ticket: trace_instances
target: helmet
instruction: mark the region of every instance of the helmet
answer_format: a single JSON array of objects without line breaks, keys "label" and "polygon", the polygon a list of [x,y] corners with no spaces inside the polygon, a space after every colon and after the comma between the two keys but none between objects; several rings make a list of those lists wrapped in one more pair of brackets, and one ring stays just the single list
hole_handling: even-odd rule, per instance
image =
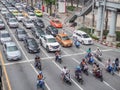
[{"label": "helmet", "polygon": [[80,66],[77,66],[76,69],[79,70],[80,70]]},{"label": "helmet", "polygon": [[64,66],[64,70],[65,69],[68,67]]},{"label": "helmet", "polygon": [[39,71],[39,74],[42,74],[42,71]]}]

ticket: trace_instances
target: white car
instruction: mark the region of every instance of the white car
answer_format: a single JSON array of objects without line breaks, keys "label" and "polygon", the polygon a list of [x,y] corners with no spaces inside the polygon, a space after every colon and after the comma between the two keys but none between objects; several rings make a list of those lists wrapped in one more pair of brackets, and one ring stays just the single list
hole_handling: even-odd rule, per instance
[{"label": "white car", "polygon": [[55,51],[60,51],[61,49],[60,45],[52,35],[43,35],[45,36],[41,37],[40,42],[41,46],[42,46],[48,51],[46,52]]},{"label": "white car", "polygon": [[8,24],[10,28],[17,28],[19,25],[18,20],[17,22],[16,18],[9,18],[7,21]]},{"label": "white car", "polygon": [[11,12],[17,9],[14,8],[16,7],[10,7],[7,9]]},{"label": "white car", "polygon": [[20,14],[16,15],[16,17],[19,22],[23,20],[24,18],[23,14],[22,13],[18,13]]},{"label": "white car", "polygon": [[92,39],[88,34],[84,32],[79,30],[75,30],[73,33],[73,39],[75,39],[75,38],[81,42],[83,44],[93,44],[93,40]]},{"label": "white car", "polygon": [[1,11],[2,16],[3,15],[9,13],[7,9],[6,8],[2,8]]},{"label": "white car", "polygon": [[20,51],[15,43],[16,42],[6,42],[3,46],[3,51],[8,61],[9,60],[21,60],[22,58],[22,56],[21,51]]},{"label": "white car", "polygon": [[23,26],[27,27],[25,28],[30,28],[34,27],[34,24],[31,20],[27,19],[23,19],[22,22],[23,22]]},{"label": "white car", "polygon": [[28,12],[28,18],[31,20],[36,20],[37,19],[36,15],[32,12]]},{"label": "white car", "polygon": [[10,36],[9,32],[5,30],[1,31],[0,32],[0,40],[1,44],[3,44],[8,41],[11,41],[12,39]]}]

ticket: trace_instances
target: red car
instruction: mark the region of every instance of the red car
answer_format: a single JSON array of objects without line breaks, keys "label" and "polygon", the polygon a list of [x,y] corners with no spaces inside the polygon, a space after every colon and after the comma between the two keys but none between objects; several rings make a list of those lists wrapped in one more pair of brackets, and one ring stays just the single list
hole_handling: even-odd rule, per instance
[{"label": "red car", "polygon": [[57,19],[52,19],[54,20],[50,20],[50,24],[53,26],[57,28],[62,28],[63,26],[61,22]]}]

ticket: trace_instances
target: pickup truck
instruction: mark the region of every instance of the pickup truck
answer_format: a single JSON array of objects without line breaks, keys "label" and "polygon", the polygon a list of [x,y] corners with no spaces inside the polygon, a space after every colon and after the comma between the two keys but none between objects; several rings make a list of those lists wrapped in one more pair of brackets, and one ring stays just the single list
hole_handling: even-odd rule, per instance
[{"label": "pickup truck", "polygon": [[55,51],[60,51],[61,49],[60,45],[52,35],[44,35],[44,36],[40,38],[40,42],[41,46],[42,46],[48,51],[46,52]]}]

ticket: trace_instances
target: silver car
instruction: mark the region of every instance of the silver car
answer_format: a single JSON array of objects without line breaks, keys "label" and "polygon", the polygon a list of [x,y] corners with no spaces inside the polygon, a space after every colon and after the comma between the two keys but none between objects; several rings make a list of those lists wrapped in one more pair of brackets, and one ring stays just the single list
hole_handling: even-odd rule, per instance
[{"label": "silver car", "polygon": [[4,52],[7,59],[8,60],[21,60],[22,58],[22,56],[21,51],[20,51],[15,43],[16,42],[6,42],[3,46],[3,52]]},{"label": "silver car", "polygon": [[17,28],[19,25],[17,20],[15,19],[17,18],[10,18],[6,20],[8,21],[7,22],[10,28]]},{"label": "silver car", "polygon": [[34,27],[34,23],[29,19],[24,19],[23,21],[22,19],[23,25],[24,26],[27,28],[31,28]]},{"label": "silver car", "polygon": [[24,18],[23,14],[22,13],[18,13],[20,14],[16,15],[16,17],[19,22],[23,20]]},{"label": "silver car", "polygon": [[28,12],[28,18],[31,20],[36,20],[37,19],[36,15],[32,12]]},{"label": "silver car", "polygon": [[12,39],[10,36],[9,32],[5,30],[1,31],[0,32],[0,40],[1,44],[3,44],[8,41],[11,41]]},{"label": "silver car", "polygon": [[0,19],[0,29],[5,29],[5,25],[2,19]]},{"label": "silver car", "polygon": [[9,13],[7,9],[6,8],[2,8],[1,11],[2,16],[3,15]]}]

